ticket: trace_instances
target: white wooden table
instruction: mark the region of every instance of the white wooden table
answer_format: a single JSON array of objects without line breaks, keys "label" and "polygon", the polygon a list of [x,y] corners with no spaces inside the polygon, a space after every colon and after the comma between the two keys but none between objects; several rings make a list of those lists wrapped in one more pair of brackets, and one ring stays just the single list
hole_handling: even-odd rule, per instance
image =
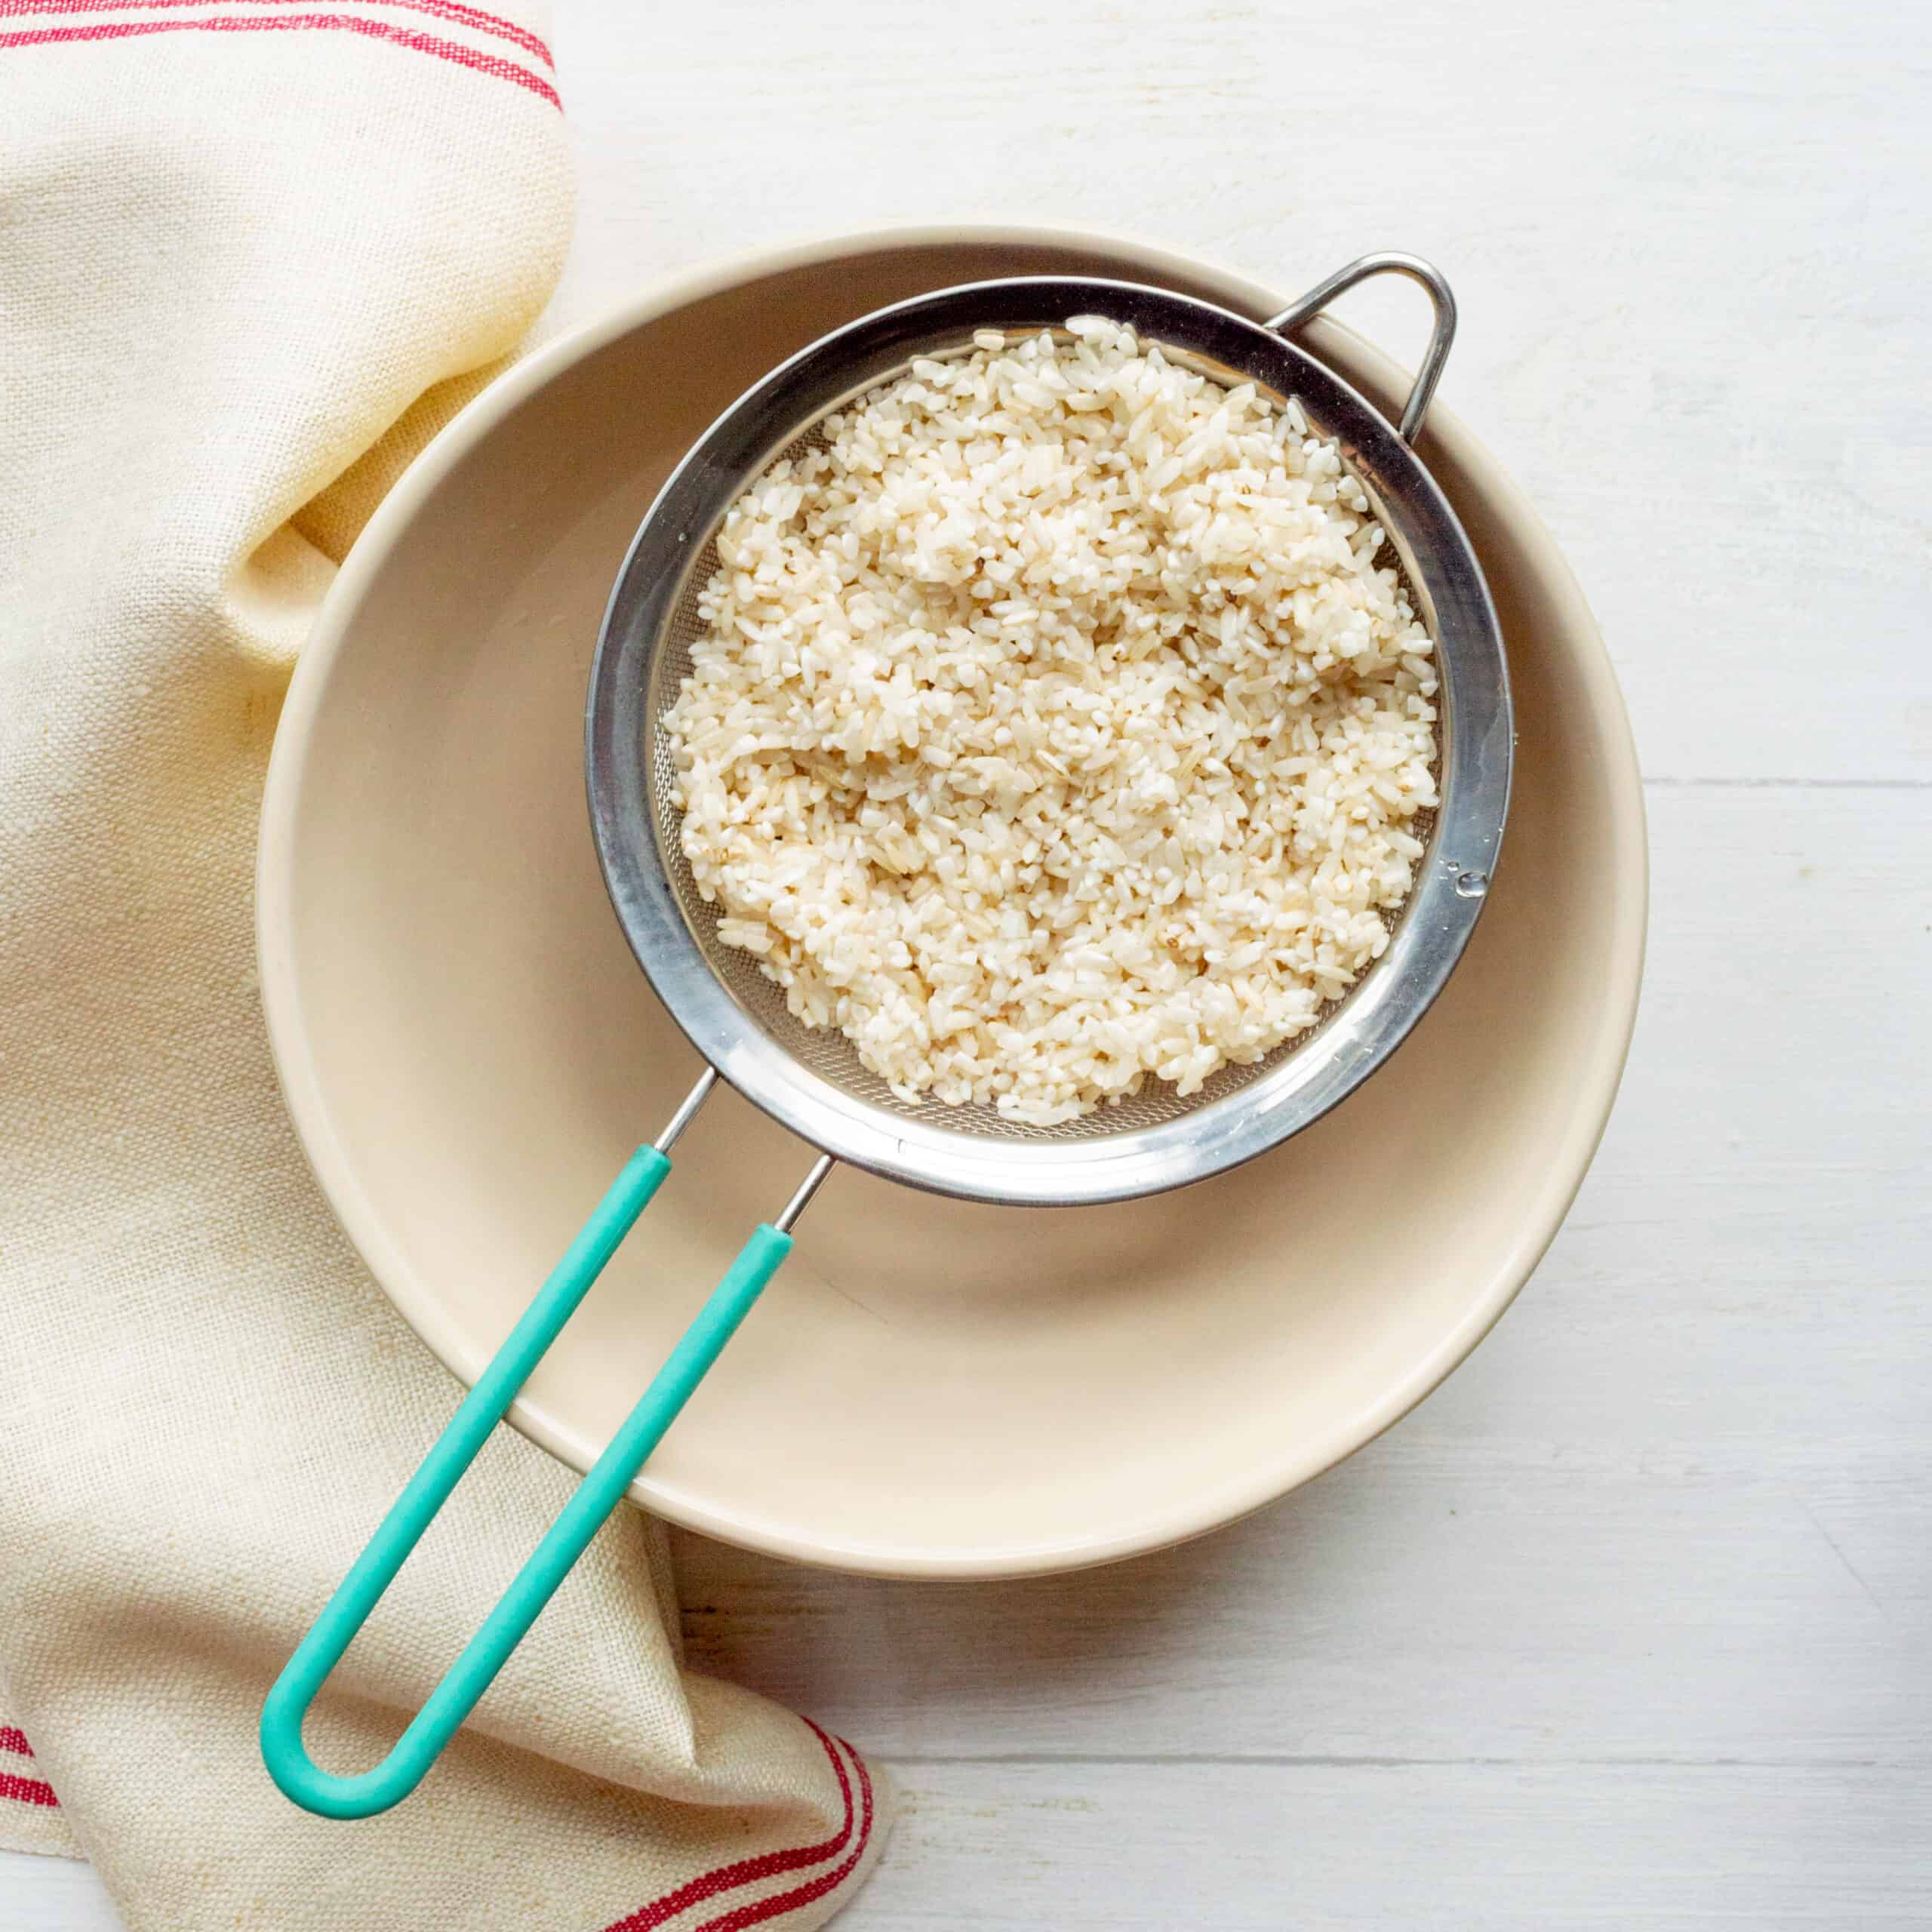
[{"label": "white wooden table", "polygon": [[[1650,977],[1623,1099],[1572,1219],[1529,1291],[1474,1360],[1415,1417],[1325,1481],[1239,1527],[1170,1555],[1065,1580],[950,1589],[838,1579],[681,1540],[690,1636],[702,1663],[814,1712],[897,1766],[912,1807],[850,1927],[1069,1927],[1841,1928],[1932,1924],[1932,1189],[1928,1189],[1932,965],[1931,384],[1931,33],[1919,0],[1700,6],[1663,0],[1468,9],[1404,0],[1364,11],[1183,0],[1090,0],[997,12],[914,0],[729,0],[687,9],[566,0],[557,39],[582,172],[580,224],[558,311],[576,320],[674,266],[781,238],[895,220],[1014,217],[1135,230],[1293,290],[1369,247],[1412,248],[1445,266],[1465,316],[1444,393],[1531,490],[1591,594],[1625,679],[1648,785],[1656,875]],[[0,1926],[93,1932],[115,1921],[85,1867],[0,1858]],[[1400,352],[1420,343],[1423,319],[1401,292],[1364,291],[1344,312]]]}]

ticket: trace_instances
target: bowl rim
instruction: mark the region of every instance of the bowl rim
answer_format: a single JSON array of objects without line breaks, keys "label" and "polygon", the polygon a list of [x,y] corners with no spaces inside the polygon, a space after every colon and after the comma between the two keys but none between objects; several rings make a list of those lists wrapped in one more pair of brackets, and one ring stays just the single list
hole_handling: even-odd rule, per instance
[{"label": "bowl rim", "polygon": [[[429,441],[378,505],[336,574],[297,658],[275,737],[261,810],[256,866],[257,964],[271,1054],[288,1115],[326,1201],[376,1282],[418,1336],[466,1386],[488,1358],[414,1269],[359,1183],[334,1121],[306,1025],[294,935],[292,858],[315,730],[336,663],[368,595],[411,523],[451,471],[524,401],[568,368],[669,313],[741,283],[895,249],[1004,245],[1112,252],[1140,275],[1211,282],[1228,306],[1267,315],[1281,306],[1278,296],[1213,260],[1179,254],[1120,231],[1022,223],[888,224],[750,251],[656,281],[624,303],[543,343],[490,383]],[[1600,632],[1567,561],[1522,491],[1439,399],[1431,409],[1431,438],[1453,434],[1464,457],[1481,464],[1487,499],[1536,562],[1544,590],[1561,606],[1563,629],[1587,645],[1577,660],[1598,725],[1604,775],[1611,799],[1611,934],[1586,1078],[1576,1083],[1563,1131],[1552,1145],[1535,1203],[1461,1319],[1356,1414],[1275,1457],[1245,1463],[1210,1490],[1086,1535],[994,1546],[878,1544],[786,1529],[641,1472],[631,1497],[668,1520],[727,1542],[803,1562],[862,1574],[923,1579],[992,1580],[1071,1571],[1174,1545],[1237,1519],[1330,1469],[1393,1425],[1435,1389],[1493,1327],[1543,1257],[1575,1197],[1609,1119],[1634,1029],[1647,937],[1648,857],[1643,789],[1627,715]],[[546,1451],[581,1473],[604,1447],[521,1395],[506,1419]],[[1327,335],[1386,386],[1402,380],[1395,365],[1352,330],[1324,315],[1309,326],[1312,340]]]}]

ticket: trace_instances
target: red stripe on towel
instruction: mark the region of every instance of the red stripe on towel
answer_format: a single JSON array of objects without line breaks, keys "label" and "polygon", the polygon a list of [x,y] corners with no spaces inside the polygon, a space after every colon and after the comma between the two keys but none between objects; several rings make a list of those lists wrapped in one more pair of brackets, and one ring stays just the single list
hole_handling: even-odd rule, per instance
[{"label": "red stripe on towel", "polygon": [[[606,1932],[648,1932],[694,1906],[749,1884],[822,1863],[844,1849],[852,1835],[855,1809],[852,1786],[838,1744],[811,1720],[804,1718],[831,1761],[838,1782],[844,1812],[840,1826],[829,1838],[811,1844],[755,1856],[714,1869],[658,1897],[605,1929]],[[870,1780],[862,1758],[846,1743],[863,1789],[863,1822],[856,1847],[848,1858],[814,1891],[802,1887],[737,1910],[764,1918],[818,1897],[848,1875],[864,1850],[872,1827],[873,1804]],[[727,1923],[749,1924],[756,1919],[739,1919],[734,1912],[709,1922],[697,1932],[724,1932]]]},{"label": "red stripe on towel", "polygon": [[695,1932],[737,1932],[779,1915],[793,1911],[826,1895],[848,1878],[863,1857],[871,1835],[874,1817],[873,1792],[863,1759],[847,1744],[860,1781],[863,1803],[863,1820],[857,1841],[849,1854],[838,1866],[805,1884],[761,1900],[735,1909],[695,1928]]},{"label": "red stripe on towel", "polygon": [[0,1772],[0,1800],[9,1800],[48,1808],[58,1808],[58,1801],[52,1787],[44,1781]]},{"label": "red stripe on towel", "polygon": [[[391,7],[448,20],[513,43],[554,69],[554,60],[545,42],[517,23],[463,3],[463,0],[369,0],[369,4]],[[38,14],[65,15],[103,11],[124,12],[210,5],[211,0],[0,0],[0,17]],[[303,0],[232,0],[233,4],[272,5],[300,5]]]},{"label": "red stripe on towel", "polygon": [[224,32],[325,30],[345,31],[424,53],[477,72],[493,75],[523,87],[560,109],[561,103],[554,88],[541,77],[504,58],[477,51],[459,44],[356,15],[315,14],[292,16],[214,16],[201,19],[106,23],[89,26],[31,29],[0,34],[0,49],[16,46],[110,40],[174,31]]}]

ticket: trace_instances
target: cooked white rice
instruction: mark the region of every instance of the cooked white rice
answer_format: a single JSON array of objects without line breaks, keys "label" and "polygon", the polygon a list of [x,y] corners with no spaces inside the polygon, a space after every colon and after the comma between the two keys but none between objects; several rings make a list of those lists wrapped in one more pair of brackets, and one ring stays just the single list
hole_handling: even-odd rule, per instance
[{"label": "cooked white rice", "polygon": [[1247,384],[1230,390],[1141,348],[1128,328],[1088,316],[1069,324],[1074,340],[981,334],[970,357],[924,361],[826,423],[828,448],[775,465],[728,512],[689,675],[668,716],[685,854],[725,943],[752,952],[806,1025],[838,1028],[902,1098],[990,1102],[1014,1121],[1050,1125],[1138,1091],[1150,1075],[1189,1094],[1226,1063],[1254,1062],[1309,1026],[1380,953],[1423,848],[1411,821],[1436,802],[1432,648],[1392,571],[1376,565],[1383,537],[1334,447]]}]

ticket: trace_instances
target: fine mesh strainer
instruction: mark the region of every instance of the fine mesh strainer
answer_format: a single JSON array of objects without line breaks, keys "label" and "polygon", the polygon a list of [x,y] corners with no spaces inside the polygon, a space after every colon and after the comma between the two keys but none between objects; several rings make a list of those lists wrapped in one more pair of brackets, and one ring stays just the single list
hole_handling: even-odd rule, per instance
[{"label": "fine mesh strainer", "polygon": [[[688,454],[646,515],[612,593],[592,670],[586,728],[587,786],[595,837],[614,909],[655,992],[709,1065],[657,1142],[636,1152],[475,1386],[277,1681],[262,1714],[262,1748],[272,1776],[294,1801],[324,1815],[360,1817],[386,1809],[412,1791],[608,1515],[793,1244],[789,1231],[836,1160],[954,1196],[1011,1204],[1105,1203],[1178,1186],[1224,1170],[1278,1144],[1336,1105],[1387,1059],[1436,997],[1474,928],[1500,847],[1512,764],[1511,706],[1501,637],[1478,563],[1453,512],[1413,449],[1454,336],[1454,303],[1439,273],[1417,257],[1386,253],[1352,263],[1264,324],[1170,291],[1094,278],[1032,277],[980,282],[924,295],[867,315],[803,349],[734,402]],[[975,331],[1055,331],[1083,312],[1128,323],[1171,359],[1229,384],[1250,380],[1278,402],[1298,398],[1313,432],[1336,441],[1387,537],[1386,552],[1434,642],[1439,685],[1439,808],[1385,954],[1314,1027],[1254,1065],[1226,1068],[1184,1100],[1163,1082],[1079,1119],[1047,1128],[1011,1123],[989,1106],[905,1102],[863,1067],[842,1035],[804,1027],[748,955],[724,946],[682,854],[663,718],[690,667],[699,593],[717,564],[714,535],[731,503],[769,463],[818,439],[827,416],[919,359],[971,353]],[[669,1171],[668,1152],[720,1077],[821,1152],[786,1208],[753,1236],[511,1587],[381,1765],[350,1777],[324,1773],[306,1755],[300,1732],[309,1703],[478,1449]],[[1429,349],[1396,426],[1288,337],[1346,289],[1383,272],[1407,275],[1428,290],[1436,314]]]}]

